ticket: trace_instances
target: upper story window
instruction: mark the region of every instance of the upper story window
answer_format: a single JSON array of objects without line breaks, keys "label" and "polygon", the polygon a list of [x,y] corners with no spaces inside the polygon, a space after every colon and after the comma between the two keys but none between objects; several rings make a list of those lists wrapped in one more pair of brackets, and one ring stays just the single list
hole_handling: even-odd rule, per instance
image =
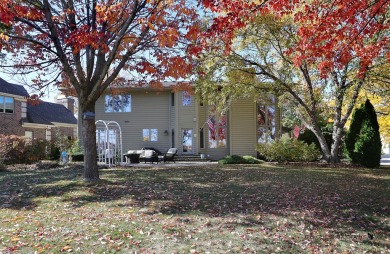
[{"label": "upper story window", "polygon": [[131,112],[131,95],[106,95],[105,98],[105,112]]},{"label": "upper story window", "polygon": [[258,102],[257,105],[257,137],[258,143],[264,143],[269,142],[275,139],[276,131],[276,102],[274,97],[270,97],[267,101]]},{"label": "upper story window", "polygon": [[11,97],[0,96],[0,113],[14,113],[14,99]]},{"label": "upper story window", "polygon": [[186,91],[185,90],[182,94],[182,105],[185,106],[189,106],[191,105],[191,101],[192,97],[191,94],[190,94]]}]

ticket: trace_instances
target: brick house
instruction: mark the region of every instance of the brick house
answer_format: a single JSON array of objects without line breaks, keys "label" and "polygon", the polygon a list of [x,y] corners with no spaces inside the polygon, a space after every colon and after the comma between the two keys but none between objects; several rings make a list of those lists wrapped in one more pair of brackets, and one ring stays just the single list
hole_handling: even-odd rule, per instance
[{"label": "brick house", "polygon": [[69,98],[64,98],[55,103],[41,101],[38,105],[31,105],[27,103],[28,93],[23,86],[9,83],[6,81],[0,78],[0,134],[11,135],[26,136],[35,139],[55,140],[58,135],[69,137],[68,139],[77,139],[77,120],[73,114],[73,100]]}]

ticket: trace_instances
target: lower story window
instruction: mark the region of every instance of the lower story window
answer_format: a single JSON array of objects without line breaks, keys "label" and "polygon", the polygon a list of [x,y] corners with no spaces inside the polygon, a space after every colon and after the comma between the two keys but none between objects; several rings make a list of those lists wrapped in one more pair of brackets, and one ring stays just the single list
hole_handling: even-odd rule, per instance
[{"label": "lower story window", "polygon": [[46,140],[50,141],[51,139],[51,130],[46,130]]},{"label": "lower story window", "polygon": [[24,135],[28,140],[28,141],[31,145],[33,138],[33,132],[31,131],[25,131],[25,135]]},{"label": "lower story window", "polygon": [[221,113],[217,113],[217,111],[215,107],[211,107],[208,118],[207,122],[208,128],[208,144],[209,148],[225,148],[227,145],[227,117],[225,114]]},{"label": "lower story window", "polygon": [[262,102],[258,102],[257,105],[257,139],[258,143],[264,143],[271,142],[275,139],[276,131],[276,104],[275,99],[274,97],[270,97],[270,98],[266,103]]},{"label": "lower story window", "polygon": [[143,141],[150,141],[155,142],[153,141],[158,141],[158,129],[143,129]]}]

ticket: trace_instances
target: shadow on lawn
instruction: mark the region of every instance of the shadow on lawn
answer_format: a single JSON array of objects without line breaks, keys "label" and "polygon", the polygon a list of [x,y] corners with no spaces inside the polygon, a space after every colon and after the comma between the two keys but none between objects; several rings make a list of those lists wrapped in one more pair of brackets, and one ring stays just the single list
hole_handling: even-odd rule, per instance
[{"label": "shadow on lawn", "polygon": [[[323,169],[271,168],[239,165],[241,166],[229,166],[168,168],[118,168],[101,170],[101,182],[93,184],[82,182],[82,168],[0,173],[0,208],[31,209],[40,204],[33,200],[38,197],[61,197],[63,202],[70,202],[75,208],[89,203],[119,201],[114,205],[138,208],[149,214],[175,214],[202,213],[212,216],[222,216],[238,214],[257,215],[271,214],[286,217],[291,216],[302,219],[310,225],[317,227],[332,227],[341,223],[370,232],[390,232],[389,225],[377,218],[388,218],[390,214],[390,190],[389,169],[370,170],[360,169]],[[243,225],[254,225],[262,223],[249,217],[243,221]]]}]

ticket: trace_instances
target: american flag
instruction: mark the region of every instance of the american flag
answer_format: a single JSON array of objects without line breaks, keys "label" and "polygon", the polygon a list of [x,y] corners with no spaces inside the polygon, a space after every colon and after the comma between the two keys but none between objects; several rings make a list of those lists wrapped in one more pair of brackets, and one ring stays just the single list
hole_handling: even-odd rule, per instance
[{"label": "american flag", "polygon": [[215,132],[215,122],[213,117],[209,117],[207,121],[207,122],[209,129],[211,137],[211,139],[215,140],[216,139]]}]

